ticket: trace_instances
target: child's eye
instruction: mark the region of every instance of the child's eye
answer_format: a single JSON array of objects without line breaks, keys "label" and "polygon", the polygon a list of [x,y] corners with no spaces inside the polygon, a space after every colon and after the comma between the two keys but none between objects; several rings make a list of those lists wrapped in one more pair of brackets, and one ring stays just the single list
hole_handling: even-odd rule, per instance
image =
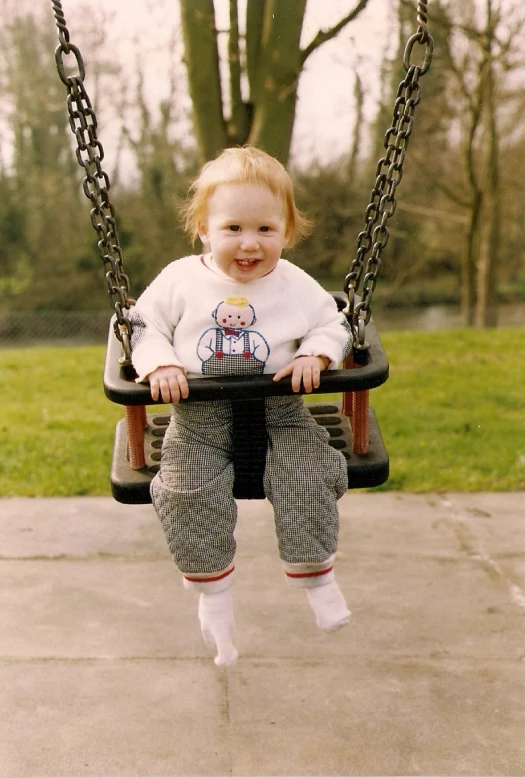
[{"label": "child's eye", "polygon": [[270,227],[268,226],[261,226],[260,228],[260,232],[264,232],[265,233],[270,231]]},{"label": "child's eye", "polygon": [[230,231],[235,232],[236,232],[240,231],[240,226],[238,225],[230,225],[229,228]]}]

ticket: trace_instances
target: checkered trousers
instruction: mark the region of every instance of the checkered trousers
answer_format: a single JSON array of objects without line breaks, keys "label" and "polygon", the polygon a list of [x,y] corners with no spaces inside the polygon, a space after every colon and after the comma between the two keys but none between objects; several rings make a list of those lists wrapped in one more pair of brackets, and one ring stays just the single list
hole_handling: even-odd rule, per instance
[{"label": "checkered trousers", "polygon": [[[233,495],[234,471],[232,460],[232,409],[228,400],[208,403],[181,403],[173,406],[172,418],[164,439],[160,471],[152,481],[151,491],[153,503],[161,522],[174,560],[187,579],[200,583],[212,580],[216,588],[224,588],[230,584],[236,546],[234,536],[237,508]],[[339,525],[337,501],[347,490],[347,470],[344,456],[328,444],[328,432],[315,422],[300,397],[266,399],[266,416],[269,441],[264,480],[265,494],[273,506],[280,555],[291,584],[314,585],[327,581],[337,544]]]}]

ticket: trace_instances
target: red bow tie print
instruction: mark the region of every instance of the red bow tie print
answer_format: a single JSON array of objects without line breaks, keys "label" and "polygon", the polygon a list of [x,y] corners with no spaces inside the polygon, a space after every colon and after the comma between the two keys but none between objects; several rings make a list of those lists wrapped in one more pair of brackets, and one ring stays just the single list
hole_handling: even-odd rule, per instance
[{"label": "red bow tie print", "polygon": [[241,335],[242,331],[243,330],[239,329],[224,328],[224,334],[227,336],[233,336],[238,337]]}]

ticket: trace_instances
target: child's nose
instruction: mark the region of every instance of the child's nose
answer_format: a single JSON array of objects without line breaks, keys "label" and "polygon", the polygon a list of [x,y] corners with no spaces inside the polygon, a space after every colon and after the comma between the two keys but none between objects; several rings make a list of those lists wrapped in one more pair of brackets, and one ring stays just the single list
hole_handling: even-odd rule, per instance
[{"label": "child's nose", "polygon": [[241,247],[246,250],[255,250],[258,246],[258,237],[256,233],[244,232],[242,242]]}]

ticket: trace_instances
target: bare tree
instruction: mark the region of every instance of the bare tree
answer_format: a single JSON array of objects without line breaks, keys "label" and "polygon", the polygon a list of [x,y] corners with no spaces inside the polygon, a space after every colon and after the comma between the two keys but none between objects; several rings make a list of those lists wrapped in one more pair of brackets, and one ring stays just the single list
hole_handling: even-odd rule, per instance
[{"label": "bare tree", "polygon": [[505,112],[504,93],[511,71],[523,66],[522,57],[516,57],[522,45],[525,26],[525,15],[522,3],[506,1],[504,14],[502,0],[482,0],[482,5],[471,0],[460,8],[454,8],[453,33],[456,37],[455,53],[451,53],[449,66],[455,80],[459,98],[464,108],[464,116],[461,124],[463,165],[468,196],[466,207],[468,218],[467,240],[462,263],[462,312],[464,325],[493,326],[497,325],[497,293],[498,269],[501,263],[501,200],[502,196],[500,166],[501,124]]},{"label": "bare tree", "polygon": [[[28,3],[14,6],[10,0],[0,0],[3,23],[0,29],[0,110],[4,133],[0,140],[0,156],[4,161],[0,176],[0,232],[3,238],[0,250],[0,295],[4,306],[29,308],[83,308],[95,288],[100,291],[99,267],[93,247],[97,243],[89,219],[89,205],[82,196],[81,182],[82,174],[74,155],[64,88],[57,74],[54,53],[57,40],[52,15],[43,15],[41,7],[31,8]],[[101,31],[94,43],[95,54],[104,45],[104,39]]]},{"label": "bare tree", "polygon": [[240,32],[238,0],[229,0],[228,56],[228,93],[222,91],[218,37],[213,0],[181,0],[181,11],[190,94],[192,98],[195,130],[201,159],[209,159],[226,146],[249,142],[262,147],[285,163],[288,159],[294,121],[298,82],[306,60],[319,47],[334,37],[366,8],[368,0],[358,0],[338,22],[327,30],[321,30],[305,48],[299,45],[307,0],[287,2],[280,0],[247,0],[244,38]]}]

